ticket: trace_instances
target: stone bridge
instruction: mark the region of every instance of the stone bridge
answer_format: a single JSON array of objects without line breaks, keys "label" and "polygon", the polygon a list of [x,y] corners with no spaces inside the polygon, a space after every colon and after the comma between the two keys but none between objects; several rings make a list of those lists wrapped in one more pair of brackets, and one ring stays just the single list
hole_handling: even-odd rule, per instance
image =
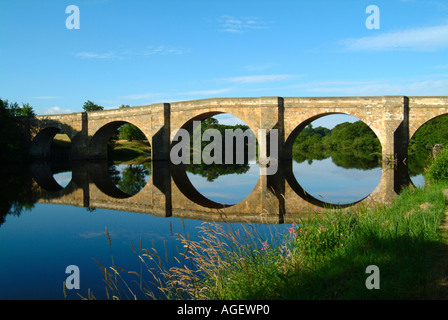
[{"label": "stone bridge", "polygon": [[[311,122],[326,115],[335,114],[345,114],[354,116],[368,125],[377,136],[382,146],[383,174],[380,183],[372,194],[362,201],[389,201],[399,190],[401,185],[409,182],[406,165],[408,143],[413,134],[426,122],[438,116],[448,113],[448,97],[422,97],[384,96],[380,97],[290,97],[220,98],[168,103],[161,103],[138,107],[61,115],[41,116],[29,120],[27,130],[30,153],[36,158],[47,158],[50,154],[51,142],[55,134],[62,131],[68,135],[72,142],[72,160],[107,160],[107,143],[117,128],[126,123],[134,124],[145,134],[151,144],[153,168],[151,182],[139,194],[124,201],[141,208],[135,211],[147,212],[145,208],[150,198],[153,215],[158,210],[166,216],[176,215],[176,210],[195,212],[201,215],[219,214],[223,213],[239,216],[259,214],[263,212],[283,217],[295,212],[309,210],[319,211],[325,204],[307,195],[292,176],[292,144],[302,129]],[[223,207],[201,196],[192,186],[188,187],[188,179],[181,167],[169,165],[169,153],[173,142],[171,133],[180,128],[189,128],[194,120],[202,120],[221,113],[230,113],[243,121],[255,132],[264,128],[268,135],[270,130],[277,129],[279,133],[278,138],[280,169],[275,176],[260,175],[259,182],[250,196],[242,203],[228,207]],[[116,198],[101,190],[101,183],[96,184],[74,177],[83,200],[77,204],[91,205],[97,202],[113,206]],[[89,174],[93,180],[100,171],[98,167]],[[262,145],[259,149],[269,149],[269,145]],[[269,144],[269,139],[258,142]],[[153,206],[158,202],[157,209]]]}]

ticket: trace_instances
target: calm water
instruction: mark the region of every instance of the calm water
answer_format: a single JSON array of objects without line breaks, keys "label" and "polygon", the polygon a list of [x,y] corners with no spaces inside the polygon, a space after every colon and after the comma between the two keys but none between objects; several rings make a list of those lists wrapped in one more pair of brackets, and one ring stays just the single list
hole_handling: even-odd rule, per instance
[{"label": "calm water", "polygon": [[[171,257],[176,253],[178,245],[176,234],[187,234],[193,239],[197,234],[197,229],[204,221],[175,218],[167,218],[144,214],[121,211],[53,204],[34,203],[32,207],[22,209],[20,214],[7,214],[0,226],[0,299],[63,299],[63,283],[69,275],[64,272],[68,265],[77,265],[80,270],[80,290],[67,290],[68,299],[80,299],[76,294],[86,295],[89,287],[98,298],[104,298],[104,285],[99,267],[93,258],[98,260],[105,266],[117,265],[127,270],[139,271],[140,265],[131,248],[131,241],[137,248],[141,239],[144,249],[153,247],[159,252],[164,252]],[[366,170],[341,168],[335,165],[330,158],[309,162],[293,163],[294,175],[302,187],[316,198],[331,203],[349,203],[362,199],[372,192],[381,178],[381,167]],[[215,175],[209,172],[196,174],[188,172],[188,177],[197,190],[211,200],[225,204],[233,204],[243,201],[253,190],[258,180],[258,164],[250,164],[238,173]],[[110,169],[112,180],[119,189],[129,192],[143,187],[151,177],[151,168],[121,165]],[[71,171],[64,171],[54,175],[54,179],[62,187],[68,187],[73,176]],[[259,225],[260,230],[275,230],[286,231],[289,225]],[[105,232],[106,226],[110,234],[112,246],[109,246]],[[8,190],[8,182],[2,181],[3,190]]]}]

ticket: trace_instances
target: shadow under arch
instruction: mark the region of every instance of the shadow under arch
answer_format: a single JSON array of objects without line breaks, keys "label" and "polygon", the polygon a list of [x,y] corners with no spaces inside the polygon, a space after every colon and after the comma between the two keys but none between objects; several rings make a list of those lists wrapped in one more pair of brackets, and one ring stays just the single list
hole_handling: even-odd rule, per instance
[{"label": "shadow under arch", "polygon": [[[320,200],[308,193],[304,189],[297,180],[293,172],[292,164],[293,160],[293,154],[292,152],[294,143],[301,131],[311,123],[316,120],[329,115],[345,115],[353,117],[364,123],[362,120],[348,113],[338,112],[325,112],[327,113],[318,114],[311,117],[299,124],[289,135],[286,139],[282,152],[284,160],[282,160],[282,171],[285,179],[296,194],[306,201],[319,207],[341,209],[353,206],[365,200],[374,191],[376,187],[367,195],[361,199],[347,204],[336,204],[327,202]],[[381,145],[381,143],[374,131],[369,127],[375,135]]]},{"label": "shadow under arch", "polygon": [[[48,126],[39,131],[31,142],[30,153],[34,158],[40,159],[49,158],[53,155],[51,153],[52,151],[52,145],[54,137],[59,133],[64,133],[68,135],[69,130],[64,130],[64,125],[60,124],[62,125],[56,126]],[[73,137],[68,136],[71,141]]]},{"label": "shadow under arch", "polygon": [[63,196],[70,195],[81,187],[81,181],[72,175],[70,182],[63,188],[54,178],[54,165],[47,161],[34,161],[29,165],[31,177],[38,186],[39,186],[40,190],[36,190],[34,191],[39,198],[48,200],[51,199],[57,199]]},{"label": "shadow under arch", "polygon": [[[188,199],[197,204],[204,207],[216,209],[219,209],[231,207],[237,204],[222,204],[209,199],[199,192],[191,182],[187,174],[186,166],[183,163],[177,164],[170,163],[170,170],[173,180],[178,188]],[[183,129],[188,131],[191,136],[193,129],[194,121],[203,121],[214,116],[221,114],[229,114],[239,119],[239,118],[230,113],[222,111],[212,111],[199,114],[189,120],[178,129]],[[170,151],[178,142],[179,144],[178,137],[179,133],[176,133],[172,140],[170,147]],[[254,135],[255,142],[258,140],[253,130],[249,125],[245,124]],[[247,198],[253,191],[253,190],[245,197]],[[254,185],[254,190],[258,183]],[[246,138],[243,137],[244,142]],[[236,155],[234,152],[234,158]],[[222,141],[224,142],[224,137]]]},{"label": "shadow under arch", "polygon": [[33,162],[30,166],[30,170],[33,178],[38,185],[45,190],[49,192],[58,192],[64,189],[54,178],[52,170],[50,165],[46,162]]}]

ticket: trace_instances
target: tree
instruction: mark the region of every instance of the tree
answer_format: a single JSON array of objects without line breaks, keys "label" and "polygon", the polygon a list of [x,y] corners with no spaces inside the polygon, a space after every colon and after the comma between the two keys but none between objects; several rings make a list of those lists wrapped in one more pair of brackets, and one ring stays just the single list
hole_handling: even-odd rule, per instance
[{"label": "tree", "polygon": [[19,116],[23,116],[32,117],[36,116],[35,111],[34,113],[33,107],[32,107],[27,103],[23,104],[22,103],[22,107],[19,110]]},{"label": "tree", "polygon": [[147,139],[145,135],[139,128],[132,124],[128,123],[123,125],[119,128],[120,136],[120,138],[126,140],[130,141],[137,140],[145,140]]},{"label": "tree", "polygon": [[89,100],[84,103],[83,108],[85,112],[98,111],[104,110],[104,107],[98,105],[94,103]]},{"label": "tree", "polygon": [[[130,141],[137,140],[145,140],[147,139],[145,135],[139,128],[132,124],[129,123],[122,125],[119,129],[120,134],[120,138],[126,140]],[[131,108],[129,107],[131,106],[122,104],[119,108]]]},{"label": "tree", "polygon": [[18,123],[16,118],[20,115],[20,108],[17,103],[9,104],[7,100],[0,99],[0,162],[14,162],[18,160],[24,160],[26,156],[25,148],[23,147],[24,137]]}]

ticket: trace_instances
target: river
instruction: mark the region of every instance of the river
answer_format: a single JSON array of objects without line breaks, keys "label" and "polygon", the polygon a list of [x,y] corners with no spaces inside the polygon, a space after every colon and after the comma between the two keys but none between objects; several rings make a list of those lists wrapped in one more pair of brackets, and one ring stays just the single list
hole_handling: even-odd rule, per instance
[{"label": "river", "polygon": [[[68,265],[78,266],[80,273],[80,289],[66,290],[67,299],[80,299],[79,294],[86,296],[89,288],[100,299],[105,298],[105,287],[97,260],[105,266],[117,265],[127,270],[139,270],[141,265],[131,246],[138,247],[141,240],[143,248],[153,248],[172,261],[179,247],[178,233],[194,239],[198,234],[198,227],[205,222],[200,219],[177,218],[119,210],[97,208],[91,203],[86,206],[72,205],[64,202],[63,189],[70,188],[74,173],[65,166],[53,165],[40,170],[49,170],[54,180],[46,184],[46,188],[55,188],[61,195],[60,199],[54,196],[51,203],[43,203],[37,200],[36,189],[46,189],[38,185],[33,177],[39,176],[35,169],[18,166],[3,168],[0,207],[3,221],[0,225],[0,299],[64,299],[63,284],[69,275],[65,270]],[[380,165],[362,169],[341,167],[329,157],[321,160],[293,161],[293,170],[295,178],[308,193],[324,202],[336,204],[347,204],[363,199],[374,190],[381,178],[382,170]],[[231,205],[244,201],[254,189],[259,177],[259,167],[256,162],[226,172],[210,170],[189,170],[187,175],[192,184],[201,194],[214,202]],[[136,194],[149,182],[152,173],[151,165],[121,165],[109,165],[108,170],[111,180],[117,188],[126,193]],[[261,232],[287,232],[289,224],[255,224]],[[232,223],[233,227],[238,228],[243,223]],[[106,234],[106,227],[111,241],[110,246]],[[78,191],[72,191],[72,197],[76,196]]]}]

